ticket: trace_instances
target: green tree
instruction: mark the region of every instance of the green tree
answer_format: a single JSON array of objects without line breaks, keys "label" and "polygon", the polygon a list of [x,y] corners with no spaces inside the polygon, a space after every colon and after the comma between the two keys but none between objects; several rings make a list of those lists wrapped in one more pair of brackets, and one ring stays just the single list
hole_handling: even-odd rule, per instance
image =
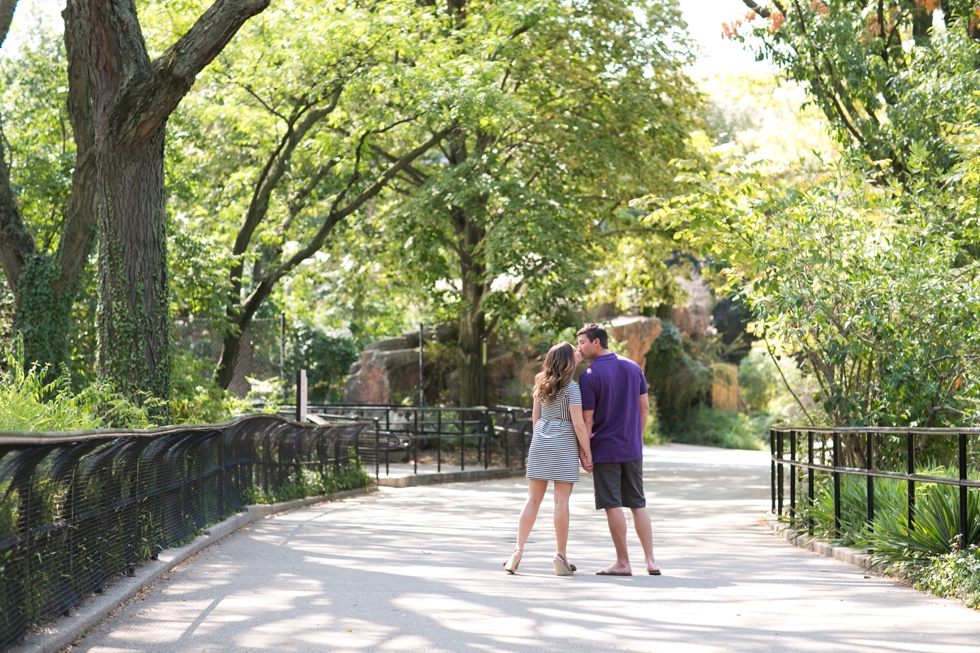
[{"label": "green tree", "polygon": [[399,189],[409,195],[408,201],[392,201],[382,214],[393,257],[406,279],[435,302],[428,310],[458,323],[457,357],[463,405],[479,403],[481,340],[491,335],[501,321],[524,317],[547,322],[567,322],[589,290],[589,278],[594,267],[601,267],[597,242],[620,215],[624,202],[639,193],[658,192],[671,184],[667,162],[683,153],[696,96],[683,72],[685,38],[678,8],[672,1],[632,3],[610,0],[578,3],[524,2],[453,2],[431,6],[441,31],[431,37],[449,60],[439,59],[438,70],[485,103],[486,110],[469,114],[440,143],[439,155],[420,161],[399,177]]},{"label": "green tree", "polygon": [[729,35],[746,41],[792,79],[805,85],[812,99],[826,115],[839,142],[854,148],[866,162],[885,162],[891,175],[901,181],[908,180],[910,159],[927,151],[931,162],[920,171],[937,179],[953,165],[953,151],[943,133],[943,125],[960,123],[977,87],[976,71],[978,64],[976,41],[980,37],[975,4],[972,0],[950,0],[941,4],[932,0],[897,0],[870,2],[862,0],[773,0],[769,2],[743,1],[753,11],[743,20],[726,26]]},{"label": "green tree", "polygon": [[[67,68],[67,109],[76,150],[70,195],[54,258],[38,253],[35,236],[26,227],[10,185],[9,170],[4,161],[0,175],[0,262],[18,303],[18,323],[37,341],[32,329],[38,324],[59,351],[45,352],[54,364],[64,360],[65,323],[96,231],[99,236],[99,375],[133,398],[145,392],[165,399],[170,393],[170,361],[164,179],[164,148],[166,120],[190,88],[197,74],[223,49],[244,22],[267,7],[268,0],[216,0],[172,46],[151,62],[133,0],[96,5],[78,0],[69,0],[64,11]],[[0,2],[0,27],[9,27],[16,1]]]},{"label": "green tree", "polygon": [[[975,264],[964,260],[956,230],[949,228],[955,217],[933,197],[935,190],[926,180],[902,192],[842,168],[791,186],[781,184],[763,167],[747,167],[736,161],[713,172],[694,171],[686,177],[690,191],[651,213],[648,219],[662,221],[676,229],[679,238],[723,261],[732,284],[738,284],[756,319],[756,335],[802,360],[820,388],[816,396],[833,425],[927,426],[972,424],[976,419],[980,333],[975,316],[980,307],[980,285]],[[916,172],[924,161],[911,159],[908,168]]]},{"label": "green tree", "polygon": [[[391,182],[454,127],[455,94],[445,81],[425,79],[412,66],[434,45],[423,41],[429,18],[413,1],[390,2],[378,7],[340,0],[333,2],[304,2],[270,10],[244,30],[249,50],[223,53],[179,115],[170,171],[173,209],[184,233],[204,229],[225,253],[215,263],[226,266],[227,283],[220,286],[228,327],[215,379],[225,388],[233,379],[241,334],[261,310],[282,278],[292,275],[332,240],[334,228],[369,205]],[[381,148],[382,138],[394,145]]]}]

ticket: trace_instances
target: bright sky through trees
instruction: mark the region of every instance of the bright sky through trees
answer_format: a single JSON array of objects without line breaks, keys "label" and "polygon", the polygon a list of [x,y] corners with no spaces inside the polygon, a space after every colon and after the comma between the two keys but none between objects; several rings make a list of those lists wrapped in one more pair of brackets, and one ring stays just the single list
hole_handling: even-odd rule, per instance
[{"label": "bright sky through trees", "polygon": [[755,63],[753,55],[745,50],[741,44],[722,38],[722,24],[744,15],[748,10],[740,0],[678,0],[692,38],[698,43],[702,50],[692,71],[695,77],[705,77],[721,73],[743,72],[766,64]]}]

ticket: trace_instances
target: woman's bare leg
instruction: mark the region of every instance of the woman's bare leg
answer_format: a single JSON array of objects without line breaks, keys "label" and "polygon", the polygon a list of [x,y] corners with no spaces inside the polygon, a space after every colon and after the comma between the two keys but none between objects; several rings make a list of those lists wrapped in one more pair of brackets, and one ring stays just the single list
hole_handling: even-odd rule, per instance
[{"label": "woman's bare leg", "polygon": [[548,481],[536,479],[528,479],[528,495],[520,516],[517,540],[517,548],[523,552],[524,546],[535,522],[538,510],[546,492]]},{"label": "woman's bare leg", "polygon": [[565,558],[568,535],[569,521],[569,500],[574,484],[570,483],[556,481],[554,484],[554,499],[555,503],[554,514],[554,522],[557,544],[557,553]]}]

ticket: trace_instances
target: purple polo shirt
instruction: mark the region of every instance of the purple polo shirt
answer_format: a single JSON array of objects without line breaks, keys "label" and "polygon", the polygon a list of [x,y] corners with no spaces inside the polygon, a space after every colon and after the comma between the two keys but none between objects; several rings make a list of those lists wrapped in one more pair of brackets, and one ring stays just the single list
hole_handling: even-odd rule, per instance
[{"label": "purple polo shirt", "polygon": [[614,462],[625,462],[642,459],[642,441],[639,396],[648,393],[647,384],[641,368],[635,363],[627,358],[612,353],[595,358],[591,365],[582,373],[579,381],[583,410],[593,410],[593,431],[591,441],[593,461],[597,463]]}]

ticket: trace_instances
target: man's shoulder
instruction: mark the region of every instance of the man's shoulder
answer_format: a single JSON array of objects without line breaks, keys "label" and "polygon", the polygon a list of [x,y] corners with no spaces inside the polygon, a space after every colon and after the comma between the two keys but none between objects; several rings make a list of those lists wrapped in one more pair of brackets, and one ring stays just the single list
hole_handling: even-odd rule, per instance
[{"label": "man's shoulder", "polygon": [[634,368],[637,370],[642,371],[639,365],[634,361],[626,357],[616,353],[616,360],[619,364],[630,368]]}]

